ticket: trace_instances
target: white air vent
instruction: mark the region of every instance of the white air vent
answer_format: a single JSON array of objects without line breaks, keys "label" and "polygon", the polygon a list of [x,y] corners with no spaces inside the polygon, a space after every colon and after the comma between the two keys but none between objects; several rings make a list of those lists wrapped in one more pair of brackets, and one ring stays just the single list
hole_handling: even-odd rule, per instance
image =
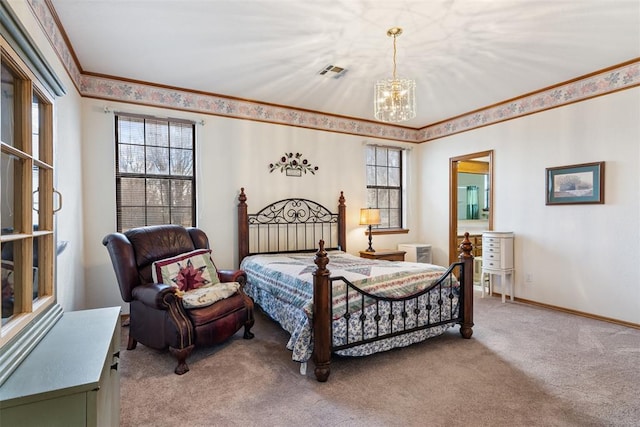
[{"label": "white air vent", "polygon": [[326,76],[332,78],[339,78],[343,76],[348,70],[342,67],[332,65],[328,65],[321,70],[320,70],[318,74]]}]

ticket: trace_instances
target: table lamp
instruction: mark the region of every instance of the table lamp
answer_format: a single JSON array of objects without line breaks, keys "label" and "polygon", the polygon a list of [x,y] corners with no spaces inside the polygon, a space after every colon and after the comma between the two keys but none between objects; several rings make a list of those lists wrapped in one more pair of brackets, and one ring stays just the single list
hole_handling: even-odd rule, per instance
[{"label": "table lamp", "polygon": [[380,213],[379,209],[367,208],[362,208],[360,214],[360,225],[368,225],[369,245],[366,251],[369,252],[376,252],[372,247],[372,225],[379,225],[381,222],[380,217]]}]

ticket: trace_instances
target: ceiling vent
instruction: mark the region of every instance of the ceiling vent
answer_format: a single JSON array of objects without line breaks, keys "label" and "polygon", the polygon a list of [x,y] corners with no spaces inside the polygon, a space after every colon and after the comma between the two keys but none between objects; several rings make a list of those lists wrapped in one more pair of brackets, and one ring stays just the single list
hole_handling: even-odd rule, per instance
[{"label": "ceiling vent", "polygon": [[337,66],[332,65],[328,65],[321,70],[320,70],[318,74],[321,75],[331,78],[337,78],[335,79],[342,77],[348,70],[345,68]]}]

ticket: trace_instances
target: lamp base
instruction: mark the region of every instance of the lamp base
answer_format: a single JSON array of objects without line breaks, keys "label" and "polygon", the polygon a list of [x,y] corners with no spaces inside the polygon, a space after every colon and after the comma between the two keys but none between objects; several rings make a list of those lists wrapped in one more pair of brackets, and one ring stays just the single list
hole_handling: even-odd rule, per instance
[{"label": "lamp base", "polygon": [[370,225],[367,227],[369,228],[368,233],[369,234],[368,239],[369,246],[368,247],[366,250],[366,252],[375,252],[375,251],[372,246],[372,226]]}]

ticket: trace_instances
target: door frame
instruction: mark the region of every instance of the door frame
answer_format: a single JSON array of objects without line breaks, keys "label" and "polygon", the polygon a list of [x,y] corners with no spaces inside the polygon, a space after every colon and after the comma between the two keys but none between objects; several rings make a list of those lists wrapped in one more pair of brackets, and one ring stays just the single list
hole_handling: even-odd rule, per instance
[{"label": "door frame", "polygon": [[493,214],[495,210],[494,189],[494,179],[493,166],[494,162],[493,155],[493,150],[479,152],[453,157],[449,159],[450,206],[449,210],[450,214],[449,221],[449,263],[458,262],[459,251],[457,247],[457,237],[458,233],[457,226],[457,218],[458,214],[457,203],[458,167],[459,162],[485,157],[489,157],[489,206],[488,229],[493,231]]}]

